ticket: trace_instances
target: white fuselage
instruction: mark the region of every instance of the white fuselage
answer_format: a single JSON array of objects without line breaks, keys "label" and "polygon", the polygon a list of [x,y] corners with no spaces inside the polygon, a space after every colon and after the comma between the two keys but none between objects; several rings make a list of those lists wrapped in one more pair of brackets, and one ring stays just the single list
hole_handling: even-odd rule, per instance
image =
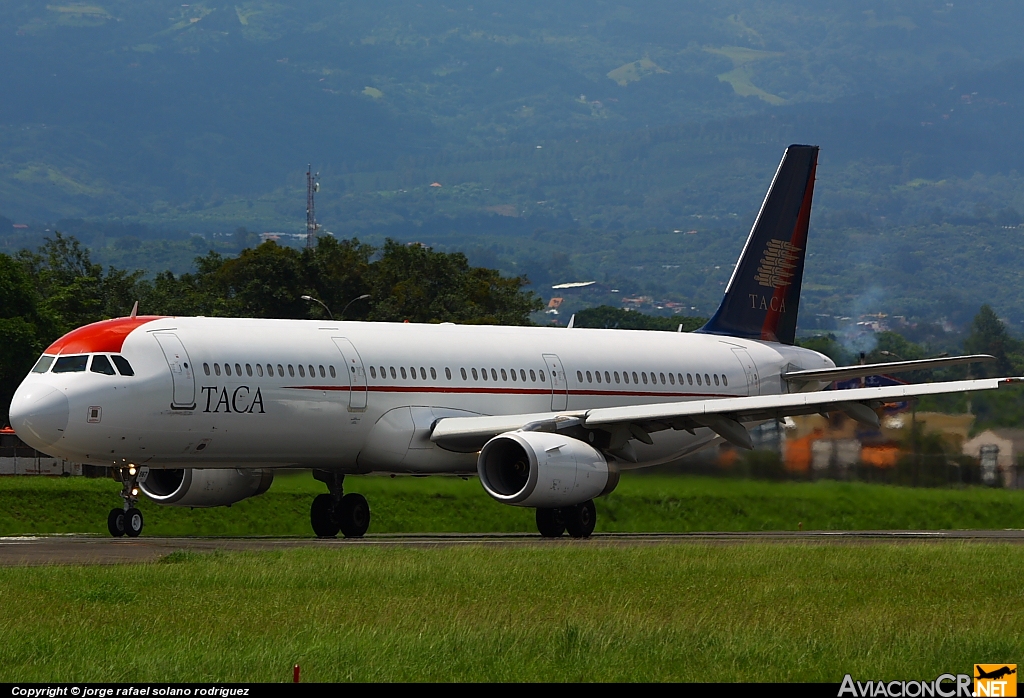
[{"label": "white fuselage", "polygon": [[[129,331],[119,353],[133,366],[134,376],[108,375],[91,371],[30,373],[16,394],[11,413],[24,410],[41,391],[60,391],[67,399],[68,424],[51,443],[34,443],[32,433],[21,436],[38,449],[73,461],[101,465],[132,463],[157,468],[311,467],[349,472],[473,472],[476,455],[445,451],[427,439],[432,423],[441,417],[577,411],[593,408],[786,392],[783,371],[832,367],[830,359],[813,351],[780,344],[701,334],[646,331],[179,317],[154,319]],[[706,428],[695,433],[667,430],[653,434],[654,445],[637,444],[640,466],[661,462],[714,443],[716,435]],[[179,345],[185,356],[173,358]]]}]

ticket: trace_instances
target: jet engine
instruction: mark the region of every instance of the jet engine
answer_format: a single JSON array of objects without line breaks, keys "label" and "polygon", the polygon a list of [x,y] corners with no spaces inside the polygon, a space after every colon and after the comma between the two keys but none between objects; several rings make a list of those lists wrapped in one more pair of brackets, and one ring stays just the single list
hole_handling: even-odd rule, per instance
[{"label": "jet engine", "polygon": [[265,493],[273,481],[273,471],[260,469],[150,469],[145,478],[140,478],[139,489],[157,504],[199,508],[229,505],[247,498]]},{"label": "jet engine", "polygon": [[517,506],[545,508],[557,508],[580,504],[612,491],[618,483],[619,475],[617,470],[611,467],[603,454],[589,445],[577,439],[555,433],[532,431],[515,431],[498,435],[484,445],[478,458],[478,472],[485,491],[499,502]]}]

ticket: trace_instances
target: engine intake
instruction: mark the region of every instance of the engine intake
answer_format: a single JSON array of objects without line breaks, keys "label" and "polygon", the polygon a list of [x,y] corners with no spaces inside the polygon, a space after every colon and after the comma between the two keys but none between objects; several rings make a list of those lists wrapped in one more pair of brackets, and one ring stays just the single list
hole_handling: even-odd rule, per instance
[{"label": "engine intake", "polygon": [[511,505],[528,507],[555,508],[579,504],[612,491],[618,483],[618,471],[610,466],[603,454],[582,441],[555,433],[515,431],[496,436],[485,444],[478,458],[478,474],[486,492],[500,502]]},{"label": "engine intake", "polygon": [[144,494],[158,504],[198,508],[224,506],[267,492],[273,480],[273,471],[260,469],[150,469],[144,479],[140,478],[139,487]]}]

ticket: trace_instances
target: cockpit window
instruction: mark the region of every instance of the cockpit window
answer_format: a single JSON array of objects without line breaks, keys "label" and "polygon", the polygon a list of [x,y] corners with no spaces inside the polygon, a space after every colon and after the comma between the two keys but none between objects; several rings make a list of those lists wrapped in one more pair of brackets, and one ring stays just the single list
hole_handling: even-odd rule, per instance
[{"label": "cockpit window", "polygon": [[90,368],[91,372],[109,375],[116,375],[113,367],[108,359],[105,355],[94,355],[92,361]]},{"label": "cockpit window", "polygon": [[47,355],[42,355],[33,368],[31,372],[40,373],[44,373],[48,371],[55,357]]},{"label": "cockpit window", "polygon": [[53,368],[53,373],[85,372],[88,360],[88,355],[72,355],[70,356],[61,356],[57,358]]},{"label": "cockpit window", "polygon": [[117,355],[112,355],[111,358],[121,375],[126,376],[135,376],[134,372],[130,364],[123,356]]}]

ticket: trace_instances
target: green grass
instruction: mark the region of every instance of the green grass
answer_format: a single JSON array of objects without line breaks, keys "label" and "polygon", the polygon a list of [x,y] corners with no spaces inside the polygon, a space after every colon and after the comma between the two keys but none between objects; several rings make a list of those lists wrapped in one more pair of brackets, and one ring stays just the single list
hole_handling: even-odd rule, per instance
[{"label": "green grass", "polygon": [[[804,530],[933,529],[985,529],[1024,528],[1024,492],[981,488],[931,489],[833,482],[787,483],[680,476],[653,476],[626,474],[613,494],[598,500],[598,531],[729,531],[796,530],[802,522]],[[364,494],[370,502],[373,517],[370,532],[535,532],[532,510],[502,505],[487,497],[476,478],[347,477],[346,490]],[[144,498],[140,505],[146,519],[146,535],[237,535],[312,536],[307,515],[312,497],[327,490],[307,473],[278,476],[268,493],[228,507],[196,510],[156,506]],[[119,503],[119,485],[111,481],[76,478],[0,477],[0,534],[104,532],[107,512]]]},{"label": "green grass", "polygon": [[299,549],[272,553],[171,554],[163,563],[104,567],[0,568],[0,681],[289,681],[292,664],[300,663],[305,681],[495,680],[500,681],[839,681],[846,672],[862,680],[883,678],[932,679],[942,672],[968,673],[973,662],[1018,662],[1024,636],[1019,591],[1024,568],[1024,547],[1007,544],[805,545],[787,544],[615,546],[592,542],[503,548],[475,547]]}]

